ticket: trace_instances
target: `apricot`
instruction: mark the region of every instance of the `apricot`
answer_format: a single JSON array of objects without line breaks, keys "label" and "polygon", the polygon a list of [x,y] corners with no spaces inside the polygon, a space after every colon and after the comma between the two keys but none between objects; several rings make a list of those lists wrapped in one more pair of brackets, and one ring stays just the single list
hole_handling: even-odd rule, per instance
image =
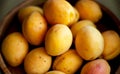
[{"label": "apricot", "polygon": [[98,29],[92,26],[85,26],[81,28],[78,32],[75,39],[75,46],[78,53],[83,59],[87,60],[91,60],[95,59],[101,55],[103,51],[104,47],[104,40],[102,35]]},{"label": "apricot", "polygon": [[74,74],[81,66],[83,61],[76,51],[77,50],[71,49],[69,50],[63,54],[57,57],[53,63],[53,70],[58,70],[63,72],[67,74]]},{"label": "apricot", "polygon": [[65,74],[65,73],[61,71],[53,70],[54,71],[49,71],[44,74]]},{"label": "apricot", "polygon": [[75,23],[80,19],[80,15],[76,8],[74,6],[75,16],[73,22],[72,21],[70,26]]},{"label": "apricot", "polygon": [[81,20],[77,22],[73,24],[72,23],[71,30],[74,38],[75,38],[77,33],[79,30],[81,28],[87,25],[93,26],[96,27],[96,26],[92,21],[88,20]]},{"label": "apricot", "polygon": [[46,53],[45,48],[43,47],[37,47],[39,48],[35,48],[30,51],[25,58],[24,63],[24,68],[26,73],[29,74],[43,74],[47,72],[50,68],[52,63],[52,57]]},{"label": "apricot", "polygon": [[76,16],[76,12],[71,4],[65,0],[47,0],[45,3],[43,8],[44,14],[49,24],[53,25],[58,24],[60,24],[71,25],[74,20],[75,20]]},{"label": "apricot", "polygon": [[110,74],[111,69],[109,64],[106,60],[102,59],[99,59],[91,61],[84,65],[82,69],[80,74]]},{"label": "apricot", "polygon": [[82,19],[85,19],[90,20],[95,23],[99,21],[100,20],[102,16],[102,12],[100,8],[99,3],[98,5],[95,1],[91,0],[79,0],[75,5],[75,7],[78,11],[80,15],[81,20]]},{"label": "apricot", "polygon": [[101,57],[107,60],[109,60],[113,59],[120,54],[120,38],[117,32],[116,32],[112,30],[108,30],[102,33],[104,40],[104,45],[105,43],[104,48],[102,55],[101,56]]},{"label": "apricot", "polygon": [[21,8],[18,13],[18,17],[21,23],[23,23],[23,22],[25,19],[26,18],[33,12],[36,11],[40,12],[41,15],[43,15],[43,9],[37,6],[26,6],[28,7]]},{"label": "apricot", "polygon": [[31,13],[24,21],[22,25],[22,30],[23,34],[27,40],[31,45],[36,45],[36,46],[41,44],[44,39],[45,35],[47,31],[47,23],[45,19],[38,11],[35,11]]},{"label": "apricot", "polygon": [[65,53],[68,49],[69,51],[70,46],[71,48],[73,38],[72,34],[68,26],[67,26],[63,24],[57,24],[53,26],[48,30],[48,31],[45,38],[45,45],[46,51],[49,55],[53,56],[57,56],[62,54]]},{"label": "apricot", "polygon": [[27,41],[21,33],[17,32],[14,32],[6,36],[2,43],[2,49],[1,50],[4,57],[8,64],[14,67],[19,66],[23,61],[28,52],[28,50],[29,46]]}]

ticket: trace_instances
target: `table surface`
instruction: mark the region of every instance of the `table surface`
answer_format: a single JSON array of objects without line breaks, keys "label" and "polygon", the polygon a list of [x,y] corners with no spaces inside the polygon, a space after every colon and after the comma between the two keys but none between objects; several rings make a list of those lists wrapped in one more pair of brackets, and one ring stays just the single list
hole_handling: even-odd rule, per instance
[{"label": "table surface", "polygon": [[[10,12],[10,10],[14,8],[16,6],[24,0],[0,0],[0,22],[2,18],[9,12]],[[119,3],[120,5],[120,0],[95,0],[99,2],[105,6],[113,12],[120,21],[120,7]],[[0,73],[1,74],[1,71]]]}]

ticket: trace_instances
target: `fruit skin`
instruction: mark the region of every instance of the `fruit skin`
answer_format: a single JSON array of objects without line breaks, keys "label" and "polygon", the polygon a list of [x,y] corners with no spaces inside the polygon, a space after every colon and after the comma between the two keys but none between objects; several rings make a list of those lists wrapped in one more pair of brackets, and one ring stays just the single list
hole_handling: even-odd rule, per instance
[{"label": "fruit skin", "polygon": [[57,57],[56,58],[54,62],[53,63],[53,70],[58,70],[63,72],[67,74],[74,74],[81,66],[83,61],[80,56],[79,56],[75,50],[76,49],[71,49],[69,50],[63,54]]},{"label": "fruit skin", "polygon": [[65,74],[65,73],[61,71],[53,70],[54,71],[49,71],[46,73],[44,74]]},{"label": "fruit skin", "polygon": [[76,50],[81,57],[86,60],[91,60],[95,59],[101,55],[103,51],[104,47],[104,40],[102,35],[99,31],[99,29],[98,31],[95,27],[91,26],[84,26],[86,27],[82,27],[77,34],[77,35],[75,39],[75,44]]},{"label": "fruit skin", "polygon": [[70,26],[72,24],[76,17],[76,12],[71,4],[65,0],[47,0],[45,3],[43,8],[44,14],[49,24],[53,25],[58,24],[62,24]]},{"label": "fruit skin", "polygon": [[105,43],[104,48],[102,55],[101,56],[101,57],[107,60],[111,60],[118,56],[120,53],[120,38],[118,34],[116,34],[118,33],[112,30],[106,30],[108,31],[104,31],[102,34],[104,39],[104,45]]},{"label": "fruit skin", "polygon": [[98,5],[95,1],[91,0],[79,0],[75,5],[75,7],[78,11],[81,17],[79,18],[84,19],[90,20],[95,23],[99,21],[102,17],[102,12],[100,8],[99,3]]},{"label": "fruit skin", "polygon": [[57,24],[53,26],[52,26],[48,31],[45,38],[45,45],[46,51],[49,55],[53,56],[57,56],[62,54],[66,52],[68,49],[69,51],[70,46],[71,48],[73,38],[72,35],[72,34],[69,28],[68,27],[68,26],[61,24]]},{"label": "fruit skin", "polygon": [[80,19],[80,15],[76,8],[74,7],[73,7],[75,12],[75,16],[73,22],[71,22],[70,28],[71,26],[71,25],[75,23]]},{"label": "fruit skin", "polygon": [[77,33],[79,30],[81,28],[88,25],[95,27],[97,26],[91,21],[89,20],[81,20],[77,22],[73,24],[72,23],[71,30],[74,38],[75,38]]},{"label": "fruit skin", "polygon": [[43,9],[39,7],[35,6],[28,6],[24,8],[21,8],[18,13],[18,17],[21,23],[24,23],[22,22],[26,19],[24,18],[27,18],[32,12],[37,11],[41,14],[43,15]]},{"label": "fruit skin", "polygon": [[19,66],[23,61],[23,60],[28,52],[28,44],[26,40],[22,35],[22,34],[18,32],[14,32],[6,36],[2,43],[2,49],[1,50],[4,57],[8,64],[14,67]]},{"label": "fruit skin", "polygon": [[28,18],[25,19],[22,25],[22,30],[23,34],[29,43],[33,45],[40,45],[44,39],[45,35],[47,31],[47,23],[45,19],[39,12],[35,11],[34,12],[30,14]]},{"label": "fruit skin", "polygon": [[43,74],[47,72],[50,68],[52,63],[52,57],[46,53],[45,48],[43,47],[37,47],[39,48],[32,49],[27,55],[24,61],[24,68],[27,74]]},{"label": "fruit skin", "polygon": [[111,69],[110,66],[106,60],[102,59],[98,59],[91,61],[84,65],[82,69],[80,74],[110,74]]}]

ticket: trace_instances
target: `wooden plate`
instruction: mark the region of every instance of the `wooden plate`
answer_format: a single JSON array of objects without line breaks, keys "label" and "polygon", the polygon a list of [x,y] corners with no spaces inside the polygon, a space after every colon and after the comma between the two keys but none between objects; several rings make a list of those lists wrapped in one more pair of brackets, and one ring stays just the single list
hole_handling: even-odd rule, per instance
[{"label": "wooden plate", "polygon": [[[0,24],[0,46],[2,42],[2,41],[6,35],[12,32],[17,31],[21,32],[21,28],[20,30],[21,26],[19,25],[21,25],[18,19],[18,11],[19,9],[29,5],[39,5],[39,6],[43,4],[46,0],[26,0],[20,4],[9,12],[3,19]],[[97,28],[102,32],[106,30],[115,30],[120,36],[120,22],[116,16],[108,9],[102,5],[100,4],[99,4],[102,10],[103,14],[103,15],[102,19],[98,22],[95,24],[97,24]],[[1,53],[1,50],[0,53],[0,66],[3,72],[7,74],[25,74],[23,67],[23,64],[18,67],[14,67],[14,68],[10,66],[5,62],[4,58]],[[115,74],[115,73],[117,74],[116,71],[120,65],[120,55],[114,59],[110,61],[108,61],[111,67],[111,74]],[[73,5],[75,4],[77,0],[67,0]]]}]

